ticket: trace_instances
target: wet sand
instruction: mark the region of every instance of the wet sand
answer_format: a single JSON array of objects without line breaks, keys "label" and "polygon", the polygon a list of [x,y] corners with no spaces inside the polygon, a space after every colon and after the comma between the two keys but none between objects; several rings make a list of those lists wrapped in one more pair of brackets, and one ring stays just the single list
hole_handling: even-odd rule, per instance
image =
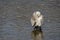
[{"label": "wet sand", "polygon": [[44,36],[44,40],[60,40],[60,0],[49,0],[51,1],[45,0],[0,0],[0,40],[32,40],[31,35],[32,30],[33,32],[33,27],[31,26],[30,19],[32,15],[33,12],[38,10],[42,12],[41,13],[45,16],[43,17],[45,18],[44,25],[42,25],[42,29]]}]

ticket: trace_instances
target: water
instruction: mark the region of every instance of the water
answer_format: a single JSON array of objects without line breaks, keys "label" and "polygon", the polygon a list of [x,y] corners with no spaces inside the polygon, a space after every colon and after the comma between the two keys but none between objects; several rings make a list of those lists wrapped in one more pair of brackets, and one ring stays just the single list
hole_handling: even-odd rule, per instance
[{"label": "water", "polygon": [[32,40],[31,33],[33,30],[34,32],[32,25],[31,27],[30,19],[33,12],[37,10],[41,11],[41,12],[44,16],[45,19],[44,24],[42,27],[42,29],[44,36],[44,40],[60,40],[60,1],[58,0],[0,0],[0,40]]}]

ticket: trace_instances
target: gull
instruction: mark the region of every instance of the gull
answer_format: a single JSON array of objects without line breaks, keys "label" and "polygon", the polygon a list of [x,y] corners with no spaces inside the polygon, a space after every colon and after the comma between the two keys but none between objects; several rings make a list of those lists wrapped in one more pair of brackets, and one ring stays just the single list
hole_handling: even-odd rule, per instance
[{"label": "gull", "polygon": [[36,27],[41,27],[43,23],[43,16],[40,11],[35,11],[32,16],[31,18],[31,22],[32,26],[38,28]]}]

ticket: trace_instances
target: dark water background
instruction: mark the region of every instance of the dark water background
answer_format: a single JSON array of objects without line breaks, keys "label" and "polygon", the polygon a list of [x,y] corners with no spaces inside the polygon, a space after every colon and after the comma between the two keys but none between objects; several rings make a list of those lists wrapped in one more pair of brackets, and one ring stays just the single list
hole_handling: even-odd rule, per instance
[{"label": "dark water background", "polygon": [[33,29],[30,22],[30,19],[33,12],[38,10],[41,11],[42,15],[43,14],[45,18],[44,26],[43,24],[42,28],[44,35],[44,40],[60,40],[60,0],[0,0],[0,40],[32,40],[31,35],[31,31],[32,33]]}]

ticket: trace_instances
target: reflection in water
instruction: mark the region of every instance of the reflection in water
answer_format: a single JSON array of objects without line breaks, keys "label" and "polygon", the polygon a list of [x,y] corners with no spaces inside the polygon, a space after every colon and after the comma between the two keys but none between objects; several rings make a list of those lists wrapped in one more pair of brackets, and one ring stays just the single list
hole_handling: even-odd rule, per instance
[{"label": "reflection in water", "polygon": [[34,30],[30,33],[32,33],[31,36],[32,34],[32,39],[35,40],[42,40],[43,38],[43,34],[42,30],[35,29],[37,30]]}]

